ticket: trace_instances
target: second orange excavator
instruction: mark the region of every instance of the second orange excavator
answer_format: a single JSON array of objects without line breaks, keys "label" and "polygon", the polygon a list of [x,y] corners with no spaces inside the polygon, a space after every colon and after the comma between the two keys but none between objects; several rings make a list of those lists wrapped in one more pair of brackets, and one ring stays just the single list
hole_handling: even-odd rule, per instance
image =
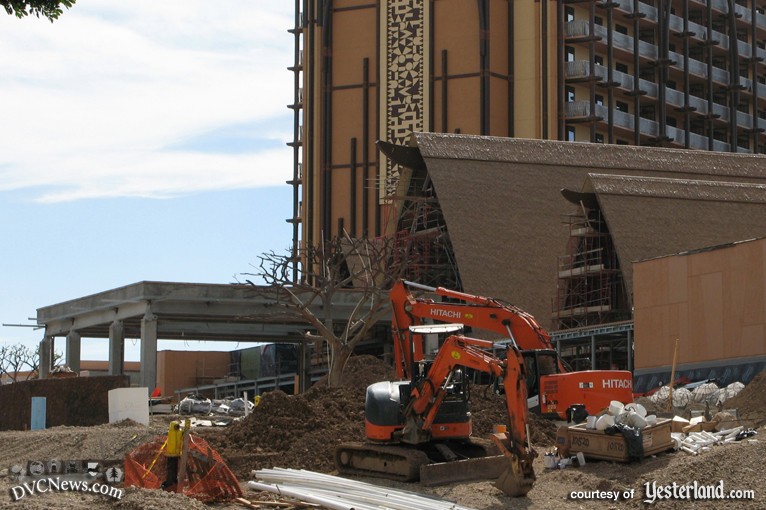
[{"label": "second orange excavator", "polygon": [[[509,496],[524,496],[532,488],[535,478],[532,463],[537,454],[528,442],[526,372],[524,360],[515,344],[509,344],[503,360],[488,351],[493,342],[453,334],[445,340],[433,361],[420,363],[421,369],[411,381],[381,382],[368,387],[365,406],[365,431],[369,442],[341,444],[336,451],[336,466],[341,473],[373,475],[407,481],[420,479],[424,483],[433,484],[479,477],[496,479],[496,486]],[[476,443],[470,442],[471,429],[470,414],[466,409],[467,392],[462,379],[463,367],[491,374],[501,381],[507,409],[506,432],[495,432],[491,438],[501,455],[489,455]],[[434,462],[434,458],[441,458],[444,462]]]}]

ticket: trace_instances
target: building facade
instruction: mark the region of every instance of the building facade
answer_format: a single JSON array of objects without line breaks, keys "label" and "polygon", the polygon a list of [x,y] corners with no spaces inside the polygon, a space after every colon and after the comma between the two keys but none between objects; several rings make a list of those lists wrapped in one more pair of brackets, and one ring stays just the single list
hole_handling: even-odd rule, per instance
[{"label": "building facade", "polygon": [[295,0],[294,59],[290,69],[295,75],[293,162],[293,224],[294,247],[311,246],[344,232],[353,237],[393,235],[402,230],[401,213],[394,205],[405,191],[397,188],[400,169],[376,149],[378,139],[404,146],[413,131],[455,133],[602,143],[663,146],[731,152],[766,153],[766,21],[761,4],[754,0],[646,0],[535,2],[531,0]]}]

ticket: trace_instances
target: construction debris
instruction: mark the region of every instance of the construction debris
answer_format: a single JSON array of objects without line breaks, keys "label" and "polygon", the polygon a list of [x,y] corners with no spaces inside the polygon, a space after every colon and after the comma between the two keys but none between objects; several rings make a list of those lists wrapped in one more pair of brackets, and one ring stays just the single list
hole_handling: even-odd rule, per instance
[{"label": "construction debris", "polygon": [[743,426],[739,426],[734,428],[711,433],[706,431],[692,432],[688,434],[676,433],[671,434],[675,442],[677,448],[692,455],[695,455],[709,451],[711,446],[731,443],[755,436],[758,433],[752,429],[745,430]]}]

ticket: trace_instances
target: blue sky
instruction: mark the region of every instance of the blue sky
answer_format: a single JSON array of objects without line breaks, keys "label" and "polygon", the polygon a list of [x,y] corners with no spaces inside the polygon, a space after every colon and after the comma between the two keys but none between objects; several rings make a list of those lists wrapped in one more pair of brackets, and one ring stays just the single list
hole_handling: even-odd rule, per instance
[{"label": "blue sky", "polygon": [[[268,250],[286,254],[291,244],[291,188],[284,182],[292,176],[292,151],[285,145],[292,137],[292,76],[286,68],[292,63],[293,38],[287,31],[293,23],[293,3],[220,0],[214,4],[193,0],[91,0],[80,0],[56,22],[33,18],[20,20],[0,12],[0,239],[0,319],[2,323],[31,324],[37,308],[143,280],[230,283]],[[44,332],[30,328],[0,327],[0,345],[22,343],[35,348]],[[160,348],[230,349],[235,344],[210,342],[162,342]],[[83,359],[106,359],[106,341],[83,340]],[[125,359],[138,360],[137,342],[128,340]],[[57,341],[57,350],[64,351],[63,339]]]}]

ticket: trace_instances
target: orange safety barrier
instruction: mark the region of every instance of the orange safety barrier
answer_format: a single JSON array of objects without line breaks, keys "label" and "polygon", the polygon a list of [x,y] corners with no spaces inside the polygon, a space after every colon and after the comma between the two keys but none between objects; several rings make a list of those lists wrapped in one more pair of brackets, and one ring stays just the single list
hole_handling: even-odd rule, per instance
[{"label": "orange safety barrier", "polygon": [[[206,503],[229,501],[243,496],[239,482],[218,453],[210,447],[204,439],[189,434],[188,447],[186,462],[186,478],[182,486],[183,494]],[[133,486],[152,489],[160,489],[167,476],[167,458],[164,454],[165,437],[159,437],[148,443],[141,445],[125,457],[125,487]],[[174,485],[166,489],[175,492],[177,487]]]}]

